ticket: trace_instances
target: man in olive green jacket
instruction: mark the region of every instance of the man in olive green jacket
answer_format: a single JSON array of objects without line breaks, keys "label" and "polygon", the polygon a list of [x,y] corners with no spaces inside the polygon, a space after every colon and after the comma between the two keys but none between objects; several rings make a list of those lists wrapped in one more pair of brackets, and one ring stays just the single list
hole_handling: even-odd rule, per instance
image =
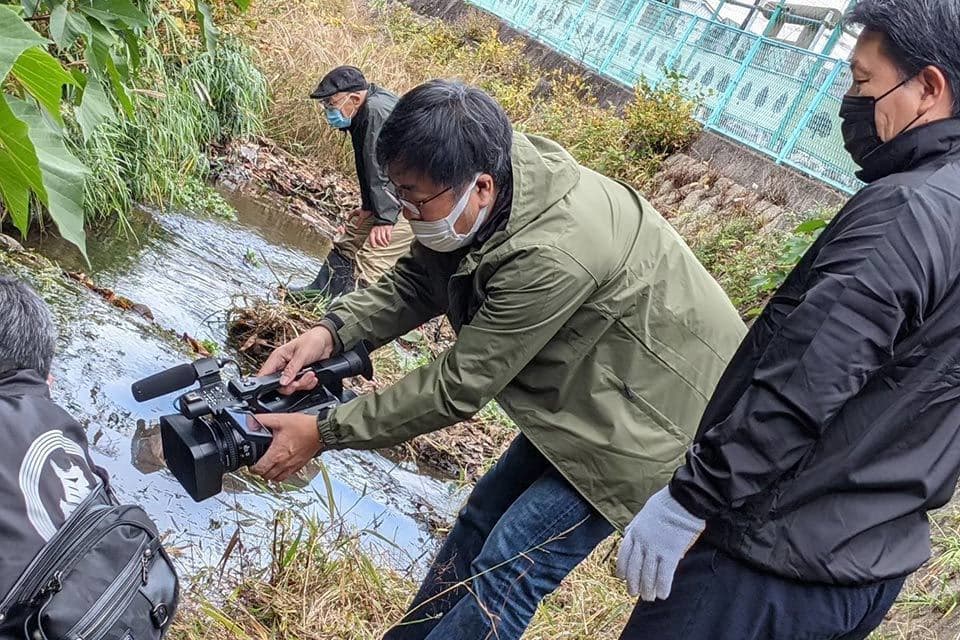
[{"label": "man in olive green jacket", "polygon": [[446,313],[458,335],[455,346],[392,386],[344,404],[319,420],[297,414],[260,416],[274,431],[274,445],[253,469],[270,480],[283,479],[324,449],[386,447],[467,419],[495,398],[522,432],[493,469],[476,486],[403,622],[386,635],[388,639],[519,639],[541,600],[606,536],[625,525],[680,464],[719,376],[746,330],[727,297],[672,228],[632,189],[578,165],[566,151],[547,139],[513,134],[503,110],[482,91],[455,82],[432,81],[403,96],[379,136],[378,154],[417,238],[410,253],[376,285],[338,300],[320,326],[274,352],[260,373],[282,372],[288,392],[317,384],[312,373],[293,380],[301,367],[364,341],[376,349],[437,315]]}]

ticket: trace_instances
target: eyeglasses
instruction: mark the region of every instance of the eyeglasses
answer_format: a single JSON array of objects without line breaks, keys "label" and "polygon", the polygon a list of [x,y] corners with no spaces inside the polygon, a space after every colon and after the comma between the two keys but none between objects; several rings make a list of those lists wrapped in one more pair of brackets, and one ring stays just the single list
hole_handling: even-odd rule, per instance
[{"label": "eyeglasses", "polygon": [[426,199],[416,202],[404,199],[398,193],[399,189],[395,186],[385,186],[384,190],[395,204],[409,211],[416,219],[422,219],[422,214],[421,207],[427,203],[435,199],[452,190],[453,187],[448,187],[436,194]]},{"label": "eyeglasses", "polygon": [[320,102],[324,108],[340,108],[349,98],[349,96],[345,97],[338,105],[334,105],[332,100],[333,96],[329,96],[331,97],[323,99]]}]

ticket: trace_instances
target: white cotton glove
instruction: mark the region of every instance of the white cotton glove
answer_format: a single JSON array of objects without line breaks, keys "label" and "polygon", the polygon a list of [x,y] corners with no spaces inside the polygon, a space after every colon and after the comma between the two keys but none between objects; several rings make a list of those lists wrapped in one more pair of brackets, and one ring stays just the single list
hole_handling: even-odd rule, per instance
[{"label": "white cotton glove", "polygon": [[629,593],[646,601],[669,597],[675,572],[680,561],[705,529],[705,521],[691,514],[672,497],[668,488],[664,487],[651,497],[625,530],[617,561],[617,575],[627,581]]}]

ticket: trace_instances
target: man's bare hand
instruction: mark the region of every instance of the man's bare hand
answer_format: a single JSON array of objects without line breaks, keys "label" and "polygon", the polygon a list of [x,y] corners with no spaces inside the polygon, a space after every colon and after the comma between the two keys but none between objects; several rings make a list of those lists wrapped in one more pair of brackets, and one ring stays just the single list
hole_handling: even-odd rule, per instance
[{"label": "man's bare hand", "polygon": [[333,351],[334,341],[329,330],[321,326],[310,330],[273,351],[259,371],[258,376],[268,375],[282,371],[280,392],[284,394],[313,389],[317,384],[317,378],[313,372],[308,372],[296,380],[296,375],[306,366],[330,357]]},{"label": "man's bare hand", "polygon": [[385,248],[389,246],[392,240],[393,229],[394,229],[393,225],[375,225],[371,230],[369,237],[370,245],[376,248]]},{"label": "man's bare hand", "polygon": [[264,426],[270,429],[273,435],[273,440],[263,457],[250,470],[268,481],[283,481],[296,473],[321,451],[322,447],[318,433],[316,416],[297,413],[287,414],[259,414],[255,417]]}]

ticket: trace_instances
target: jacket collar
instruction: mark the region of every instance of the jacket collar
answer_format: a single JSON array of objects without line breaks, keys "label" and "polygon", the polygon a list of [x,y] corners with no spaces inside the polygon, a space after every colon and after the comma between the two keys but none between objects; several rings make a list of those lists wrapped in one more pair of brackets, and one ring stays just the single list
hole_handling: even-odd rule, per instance
[{"label": "jacket collar", "polygon": [[580,167],[574,158],[558,144],[548,139],[533,135],[515,134],[511,154],[513,179],[512,208],[507,230],[511,234],[530,223],[561,200],[576,186],[580,178]]},{"label": "jacket collar", "polygon": [[580,178],[580,166],[572,156],[557,143],[545,138],[514,132],[511,154],[512,179],[509,191],[510,202],[506,224],[498,224],[491,235],[473,247],[475,252],[485,253],[501,244],[560,201],[576,186]]},{"label": "jacket collar", "polygon": [[879,156],[868,169],[862,169],[855,174],[863,181],[869,183],[897,173],[907,172],[952,153],[960,151],[960,118],[950,118],[933,122],[907,131],[881,146],[875,153]]},{"label": "jacket collar", "polygon": [[45,378],[36,370],[22,369],[0,373],[0,396],[20,396],[25,395],[50,398],[49,387]]}]

